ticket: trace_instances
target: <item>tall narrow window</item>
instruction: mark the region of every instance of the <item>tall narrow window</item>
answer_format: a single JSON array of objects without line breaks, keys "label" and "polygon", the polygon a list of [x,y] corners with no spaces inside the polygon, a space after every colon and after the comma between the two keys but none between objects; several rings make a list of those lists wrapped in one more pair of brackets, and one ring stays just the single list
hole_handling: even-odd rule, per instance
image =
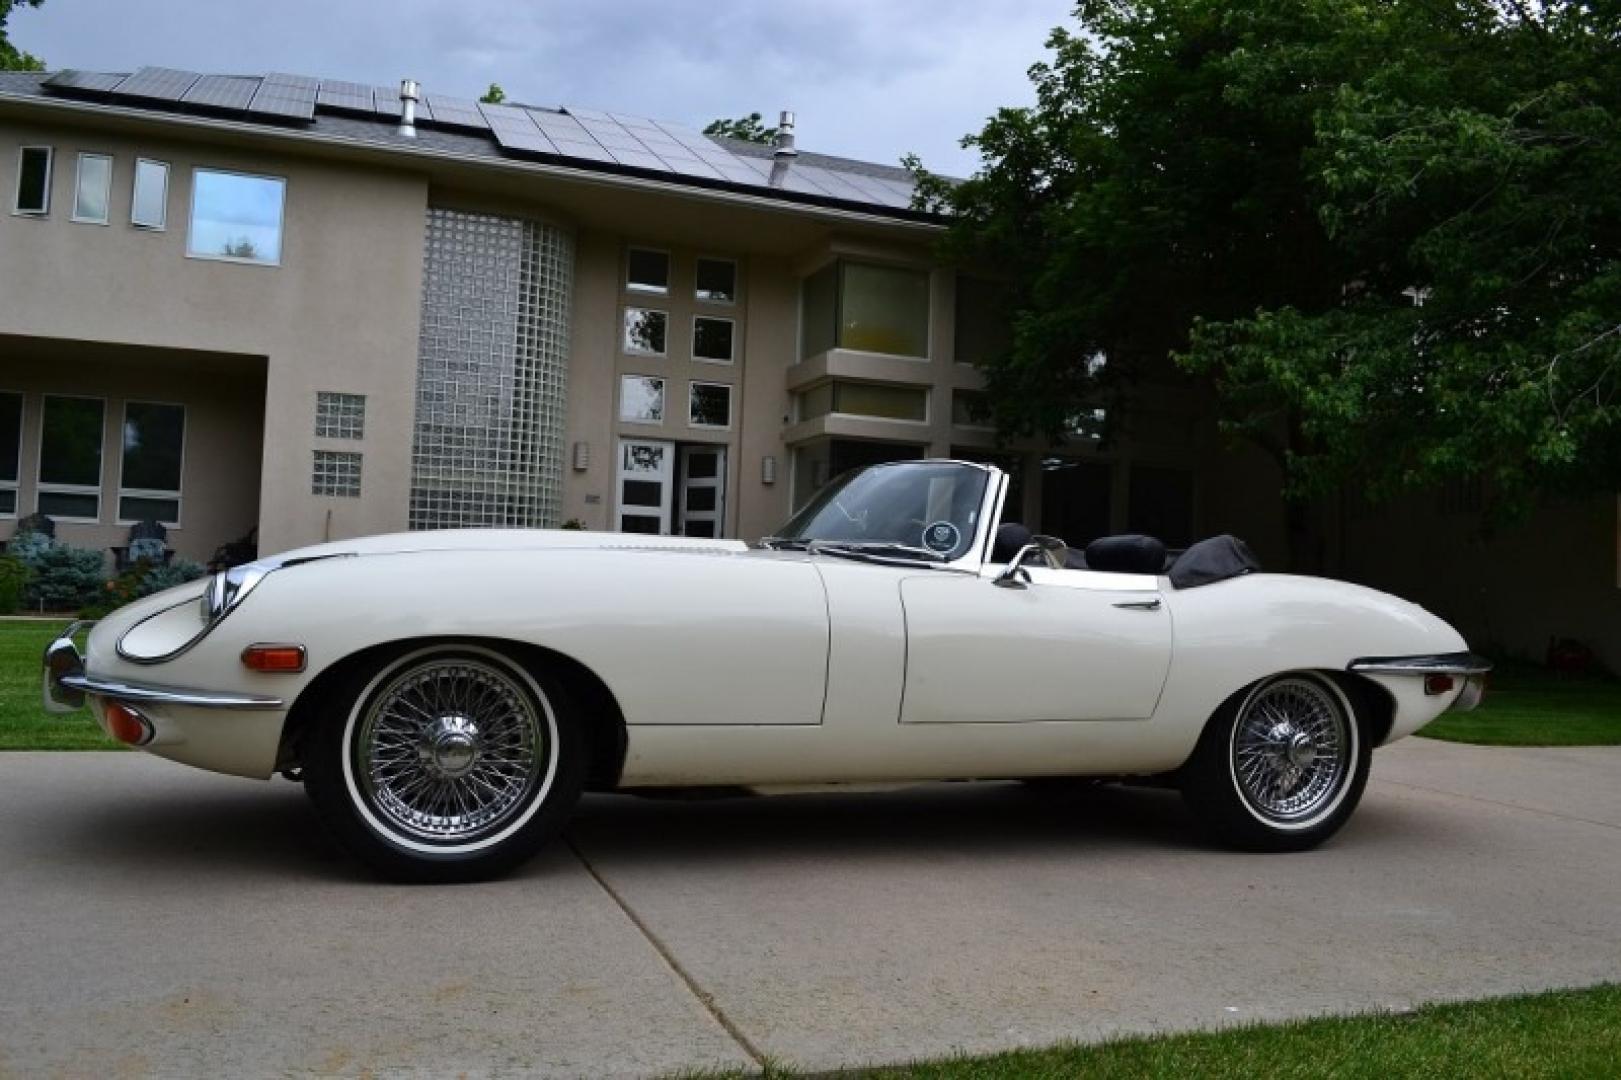
[{"label": "tall narrow window", "polygon": [[20,148],[17,185],[14,204],[16,214],[42,216],[48,215],[53,152],[50,146],[25,146]]},{"label": "tall narrow window", "polygon": [[179,526],[185,414],[183,405],[130,402],[125,405],[124,415],[118,516],[120,520],[132,522],[154,520],[167,525]]},{"label": "tall narrow window", "polygon": [[43,400],[37,503],[39,511],[53,517],[93,522],[100,519],[100,493],[105,402],[98,399],[46,395]]},{"label": "tall narrow window", "polygon": [[281,259],[285,181],[279,178],[231,173],[198,168],[194,170],[188,254],[192,256],[271,265],[279,264]]},{"label": "tall narrow window", "polygon": [[74,206],[72,221],[107,225],[109,218],[109,208],[112,172],[112,157],[102,154],[81,153],[78,157]]},{"label": "tall narrow window", "polygon": [[138,159],[135,168],[131,213],[131,223],[136,226],[156,230],[165,230],[169,174],[169,167],[167,163],[142,159]]},{"label": "tall narrow window", "polygon": [[20,393],[5,392],[0,394],[0,517],[16,516],[20,469],[22,397]]}]

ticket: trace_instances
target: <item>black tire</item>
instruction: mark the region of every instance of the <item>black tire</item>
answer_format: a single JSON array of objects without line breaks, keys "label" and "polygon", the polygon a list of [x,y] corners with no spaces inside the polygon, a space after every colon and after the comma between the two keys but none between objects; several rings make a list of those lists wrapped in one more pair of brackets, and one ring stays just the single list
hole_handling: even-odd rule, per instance
[{"label": "black tire", "polygon": [[380,875],[402,882],[440,883],[482,880],[504,874],[528,859],[559,831],[580,796],[586,771],[586,746],[577,712],[557,681],[526,669],[505,653],[479,645],[446,643],[395,651],[358,664],[331,687],[303,741],[302,758],[305,786],[325,824],[343,847]]},{"label": "black tire", "polygon": [[1182,795],[1200,823],[1227,844],[1243,850],[1272,852],[1305,850],[1321,844],[1340,829],[1358,805],[1370,771],[1372,746],[1354,698],[1335,680],[1313,672],[1288,672],[1261,680],[1230,700],[1210,719],[1193,754],[1183,770]]}]

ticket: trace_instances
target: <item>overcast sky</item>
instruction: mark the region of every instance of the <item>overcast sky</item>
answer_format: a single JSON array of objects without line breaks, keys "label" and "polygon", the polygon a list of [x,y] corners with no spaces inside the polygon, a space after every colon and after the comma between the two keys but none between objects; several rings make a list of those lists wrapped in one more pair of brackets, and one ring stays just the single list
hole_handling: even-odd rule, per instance
[{"label": "overcast sky", "polygon": [[715,117],[795,109],[801,147],[888,163],[914,150],[936,171],[966,176],[977,160],[956,143],[1001,105],[1030,103],[1027,67],[1039,58],[1049,29],[1068,20],[1072,0],[714,0],[700,4],[665,0],[46,0],[42,9],[15,8],[9,26],[13,42],[50,66],[125,72],[147,64],[218,73],[284,71],[390,86],[410,75],[431,92],[477,97],[494,80],[515,100],[546,107],[574,103],[701,126]]}]

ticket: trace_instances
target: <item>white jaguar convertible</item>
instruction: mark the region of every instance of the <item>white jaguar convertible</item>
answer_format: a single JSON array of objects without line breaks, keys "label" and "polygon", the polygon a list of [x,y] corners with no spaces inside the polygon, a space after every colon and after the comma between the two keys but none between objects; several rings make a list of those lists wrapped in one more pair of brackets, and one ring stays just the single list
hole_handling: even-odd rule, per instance
[{"label": "white jaguar convertible", "polygon": [[247,777],[301,779],[332,832],[358,857],[392,878],[443,881],[489,876],[520,863],[560,829],[583,791],[725,786],[766,790],[823,783],[1060,777],[1149,778],[1177,783],[1200,817],[1233,845],[1260,850],[1305,849],[1334,834],[1356,807],[1375,747],[1412,733],[1444,711],[1475,706],[1488,667],[1446,622],[1402,599],[1336,581],[1262,573],[1233,537],[1213,537],[1171,557],[1154,538],[1104,537],[1080,552],[1000,518],[1008,481],[995,467],[928,460],[870,467],[835,479],[775,535],[755,543],[571,532],[470,530],[379,536],[290,551],[131,604],[93,626],[81,656],[75,623],[46,652],[45,699],[55,712],[88,706],[111,737],[179,762]]}]

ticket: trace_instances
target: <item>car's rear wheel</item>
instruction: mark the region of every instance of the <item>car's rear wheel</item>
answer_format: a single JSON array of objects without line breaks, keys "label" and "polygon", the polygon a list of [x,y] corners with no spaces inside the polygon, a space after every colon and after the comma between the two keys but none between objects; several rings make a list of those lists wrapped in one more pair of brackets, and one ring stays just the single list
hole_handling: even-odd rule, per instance
[{"label": "car's rear wheel", "polygon": [[358,665],[335,687],[306,740],[302,756],[306,786],[323,818],[347,850],[384,875],[399,880],[444,882],[482,879],[503,873],[529,857],[558,830],[580,795],[584,772],[584,748],[574,712],[561,688],[525,669],[506,654],[478,645],[446,644],[415,649]]},{"label": "car's rear wheel", "polygon": [[1358,804],[1371,766],[1371,746],[1352,700],[1337,682],[1315,672],[1294,672],[1273,676],[1255,684],[1213,716],[1184,772],[1183,793],[1198,818],[1231,845],[1250,850],[1271,851],[1300,850],[1318,845],[1340,829]]}]

